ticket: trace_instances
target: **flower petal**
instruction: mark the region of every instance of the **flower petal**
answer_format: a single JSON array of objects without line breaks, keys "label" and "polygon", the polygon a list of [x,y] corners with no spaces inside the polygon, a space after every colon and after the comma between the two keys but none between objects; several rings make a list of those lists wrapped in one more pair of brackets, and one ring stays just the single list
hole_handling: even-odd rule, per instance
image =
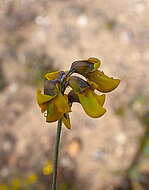
[{"label": "flower petal", "polygon": [[57,95],[52,96],[44,94],[41,94],[41,90],[37,90],[36,96],[37,102],[39,105],[43,104],[49,101],[55,97]]},{"label": "flower petal", "polygon": [[60,91],[58,95],[56,98],[55,105],[56,105],[59,112],[66,113],[71,111],[69,106],[68,101],[67,95],[62,95],[62,94]]},{"label": "flower petal", "polygon": [[68,83],[70,87],[74,90],[75,93],[79,93],[83,91],[87,88],[89,87],[89,85],[86,81],[79,77],[75,76],[70,76],[72,77],[69,77]]},{"label": "flower petal", "polygon": [[59,92],[59,88],[60,84],[58,80],[45,80],[44,83],[44,94],[51,96],[54,96],[58,94]]},{"label": "flower petal", "polygon": [[92,57],[88,59],[88,63],[89,62],[94,64],[94,68],[91,72],[96,70],[100,67],[101,63],[101,60],[100,60],[96,58]]},{"label": "flower petal", "polygon": [[93,85],[93,87],[101,92],[105,92],[103,93],[109,92],[113,90],[119,85],[120,81],[119,79],[114,79],[107,76],[102,72],[101,73],[98,69],[97,71],[91,72],[87,74],[86,78],[87,78],[89,83],[92,85]]},{"label": "flower petal", "polygon": [[70,70],[70,71],[78,73],[83,75],[84,76],[90,72],[92,72],[98,69],[101,63],[102,62],[98,59],[93,57],[86,60],[81,60],[73,62],[71,67]]},{"label": "flower petal", "polygon": [[62,118],[62,121],[66,127],[66,128],[71,129],[71,127],[70,118],[68,113],[65,113]]},{"label": "flower petal", "polygon": [[47,111],[46,122],[54,122],[60,119],[63,115],[63,114],[61,111],[60,113],[56,105],[55,104],[57,100],[55,99],[57,98],[55,98],[51,100],[48,105]]},{"label": "flower petal", "polygon": [[47,73],[43,76],[48,80],[55,80],[56,79],[61,80],[61,79],[66,73],[63,71],[58,71],[54,72]]},{"label": "flower petal", "polygon": [[90,117],[97,118],[103,115],[106,111],[98,102],[98,100],[96,98],[95,94],[92,90],[88,89],[87,89],[81,93],[78,94],[80,102],[84,110]]},{"label": "flower petal", "polygon": [[59,120],[61,117],[62,119],[63,114],[66,113],[67,113],[71,111],[69,106],[68,103],[68,98],[60,92],[59,93],[55,98],[50,101],[49,102],[47,110],[47,114],[46,121],[49,122],[53,122]]},{"label": "flower petal", "polygon": [[68,93],[68,99],[71,106],[73,102],[77,102],[80,103],[79,100],[79,98],[77,94],[72,90]]},{"label": "flower petal", "polygon": [[49,102],[45,102],[47,103],[41,104],[39,105],[41,109],[41,112],[44,113],[48,108],[48,106]]},{"label": "flower petal", "polygon": [[105,99],[106,95],[105,94],[99,95],[98,95],[94,93],[95,96],[98,102],[101,106],[103,106],[105,102]]},{"label": "flower petal", "polygon": [[48,80],[56,80],[54,79],[58,78],[58,76],[60,72],[59,71],[55,71],[57,72],[53,72],[47,73],[43,76]]}]

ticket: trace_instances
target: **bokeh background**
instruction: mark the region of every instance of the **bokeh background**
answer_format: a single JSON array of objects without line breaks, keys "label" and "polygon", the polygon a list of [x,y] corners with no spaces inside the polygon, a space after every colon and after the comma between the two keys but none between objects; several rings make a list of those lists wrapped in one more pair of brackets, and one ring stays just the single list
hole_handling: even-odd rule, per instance
[{"label": "bokeh background", "polygon": [[90,57],[97,57],[102,59],[103,63],[101,68],[107,75],[122,79],[121,83],[115,91],[107,95],[106,104],[107,112],[102,118],[96,119],[89,118],[83,111],[79,104],[74,104],[71,115],[72,129],[70,130],[63,128],[61,143],[61,148],[58,179],[59,183],[58,190],[149,190],[149,73],[149,0],[93,0],[57,0],[53,1],[43,0],[1,0],[0,5],[0,190],[45,190],[50,189],[49,184],[51,183],[52,169],[52,155],[54,146],[56,129],[56,123],[46,124],[44,119],[35,100],[35,95],[36,89],[41,87],[43,83],[43,74],[47,72],[59,70],[67,70],[73,61]]}]

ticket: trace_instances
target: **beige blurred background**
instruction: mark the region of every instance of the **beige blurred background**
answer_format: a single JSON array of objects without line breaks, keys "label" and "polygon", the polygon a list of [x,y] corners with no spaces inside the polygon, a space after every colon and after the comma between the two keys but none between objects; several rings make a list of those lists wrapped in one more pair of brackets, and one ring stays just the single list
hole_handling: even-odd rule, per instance
[{"label": "beige blurred background", "polygon": [[68,130],[64,127],[61,142],[61,152],[59,162],[59,172],[58,176],[59,184],[59,190],[130,190],[145,190],[149,189],[149,128],[149,33],[149,0],[93,0],[57,0],[53,1],[43,0],[1,0],[0,5],[0,190],[43,190],[50,189],[49,185],[51,182],[51,171],[49,168],[49,176],[44,174],[43,169],[47,162],[52,165],[52,155],[54,146],[56,129],[56,123],[50,124],[46,124],[39,108],[36,103],[35,96],[36,89],[42,87],[44,73],[59,70],[68,70],[72,62],[76,60],[89,58],[94,56],[102,59],[103,63],[101,69],[109,76],[121,79],[121,83],[115,91],[108,94],[105,105],[107,112],[102,118],[96,119],[89,118],[83,111],[79,104],[74,104],[71,115],[72,129]]}]

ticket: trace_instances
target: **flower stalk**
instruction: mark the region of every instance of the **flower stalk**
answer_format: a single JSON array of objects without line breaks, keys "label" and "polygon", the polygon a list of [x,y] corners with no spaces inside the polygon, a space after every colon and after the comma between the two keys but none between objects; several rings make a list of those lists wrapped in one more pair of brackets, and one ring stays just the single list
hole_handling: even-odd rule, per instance
[{"label": "flower stalk", "polygon": [[57,176],[58,162],[59,148],[60,143],[60,139],[62,127],[62,120],[61,118],[58,122],[57,127],[57,131],[56,140],[55,149],[53,162],[54,166],[53,171],[52,186],[52,190],[56,190],[57,186]]},{"label": "flower stalk", "polygon": [[[60,140],[62,128],[62,119],[61,119],[59,120],[58,120],[57,124],[57,128],[56,141],[55,146],[53,162],[54,167],[53,170],[52,185],[52,190],[56,190],[57,188],[57,178],[58,162],[59,150]],[[65,88],[65,81],[67,76],[69,76],[69,73],[67,73],[62,80],[62,84],[61,89],[62,94],[64,94]]]}]

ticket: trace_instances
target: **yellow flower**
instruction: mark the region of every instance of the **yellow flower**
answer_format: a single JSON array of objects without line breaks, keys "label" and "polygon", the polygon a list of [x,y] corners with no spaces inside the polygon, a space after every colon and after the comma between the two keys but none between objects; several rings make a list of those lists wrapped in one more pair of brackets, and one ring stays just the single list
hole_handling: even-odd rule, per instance
[{"label": "yellow flower", "polygon": [[106,111],[105,108],[102,107],[105,101],[105,95],[98,95],[92,90],[87,82],[80,78],[76,76],[71,76],[68,81],[69,85],[73,90],[74,92],[78,97],[79,101],[81,104],[84,110],[87,114],[89,116],[95,118],[101,117]]},{"label": "yellow flower", "polygon": [[38,178],[39,177],[35,174],[31,174],[33,175],[28,176],[26,180],[27,184],[33,184],[37,182]]},{"label": "yellow flower", "polygon": [[[103,106],[105,99],[105,94],[99,95],[95,93],[95,89],[101,92],[106,93],[111,91],[115,89],[119,85],[120,81],[119,79],[110,78],[106,75],[102,71],[98,70],[101,64],[101,60],[96,58],[92,57],[86,60],[81,60],[73,62],[69,71],[63,72],[65,71],[59,71],[48,73],[44,76],[46,80],[45,79],[44,86],[44,91],[42,94],[40,89],[37,92],[37,102],[39,105],[43,114],[45,112],[46,122],[54,122],[61,119],[65,126],[70,130],[71,126],[69,112],[71,112],[71,107],[73,102],[79,102],[82,106],[87,115],[94,118],[97,118],[103,115],[107,111]],[[86,80],[76,76],[71,76],[74,72],[84,76]],[[65,90],[69,86],[73,89],[67,94],[65,94]]]},{"label": "yellow flower", "polygon": [[67,128],[71,128],[70,121],[68,114],[69,111],[70,113],[70,107],[68,103],[68,100],[67,95],[63,95],[61,91],[60,90],[60,82],[58,78],[60,73],[58,75],[58,72],[53,72],[55,73],[48,73],[48,75],[46,75],[46,77],[51,79],[52,78],[54,80],[47,80],[45,81],[44,90],[44,94],[41,93],[41,90],[38,90],[37,93],[37,102],[39,105],[41,109],[41,111],[43,114],[46,110],[46,122],[54,122],[62,118],[63,123],[64,123]]},{"label": "yellow flower", "polygon": [[14,178],[11,183],[14,190],[15,188],[16,190],[20,188],[21,184],[21,179],[17,178]]},{"label": "yellow flower", "polygon": [[44,175],[49,175],[53,173],[53,166],[51,162],[49,161],[46,163],[45,164],[43,168],[43,170],[42,170]]},{"label": "yellow flower", "polygon": [[111,78],[107,76],[102,72],[98,70],[101,64],[101,60],[100,60],[96,58],[90,58],[87,60],[77,61],[73,62],[70,70],[72,70],[74,72],[78,73],[82,75],[86,78],[88,82],[93,88],[98,90],[98,91],[106,93],[111,91],[113,90],[119,85],[120,81],[121,80],[117,79]]}]

